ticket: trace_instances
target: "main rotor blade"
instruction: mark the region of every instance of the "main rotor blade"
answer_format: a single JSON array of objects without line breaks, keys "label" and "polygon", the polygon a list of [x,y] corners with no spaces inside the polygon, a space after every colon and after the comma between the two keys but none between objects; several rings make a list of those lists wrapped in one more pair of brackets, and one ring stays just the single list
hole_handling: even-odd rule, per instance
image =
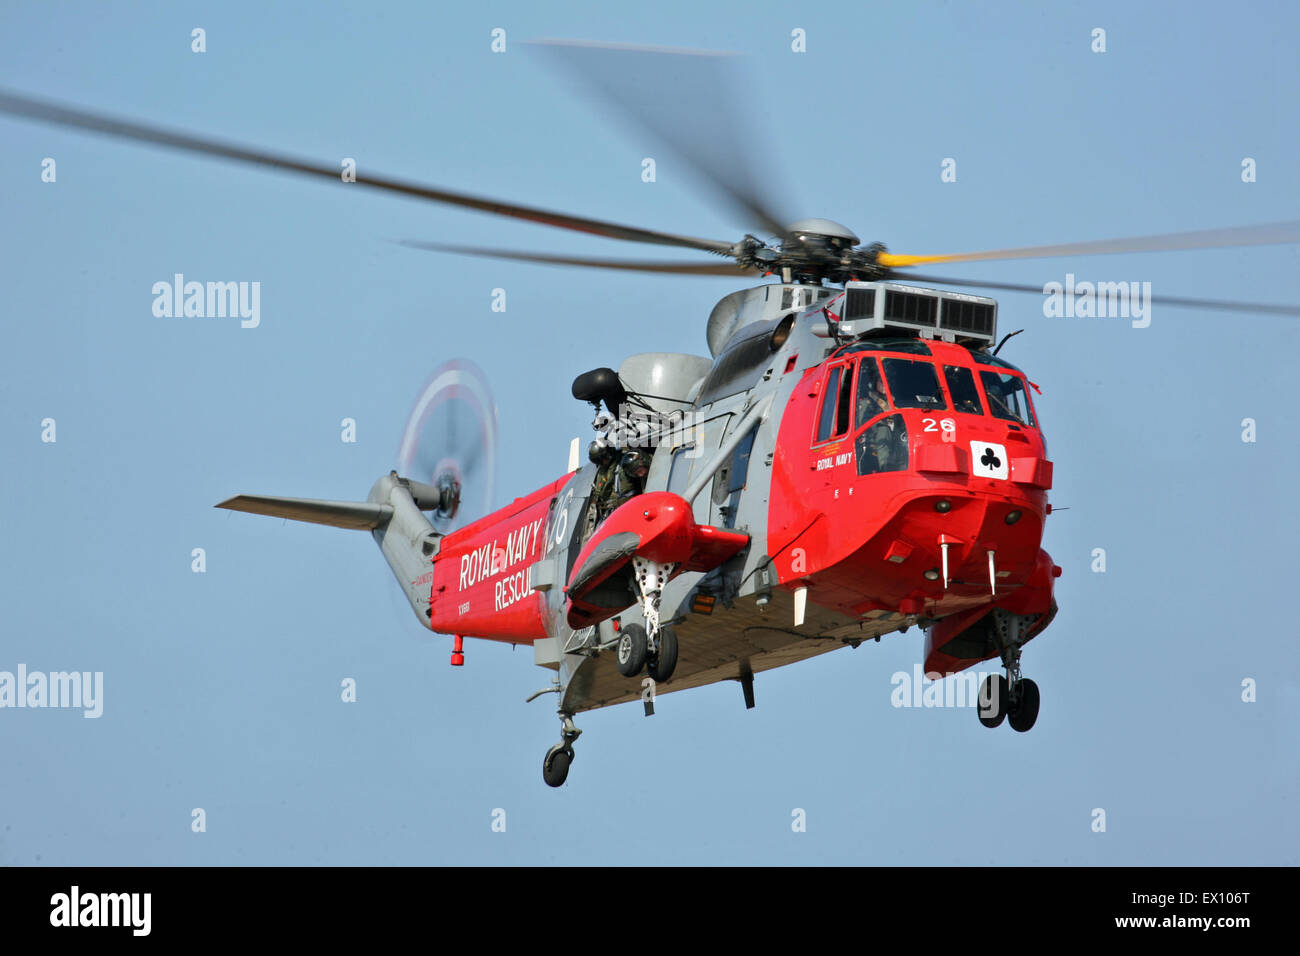
[{"label": "main rotor blade", "polygon": [[[286,155],[104,115],[0,90],[0,113],[172,149],[341,182],[341,169]],[[374,189],[619,240],[692,248],[725,255],[731,254],[733,243],[654,231],[444,190],[403,180],[357,172],[355,184]]]},{"label": "main rotor blade", "polygon": [[[1300,306],[1242,302],[1230,300],[1218,300],[1182,297],[1153,296],[1148,300],[1153,304],[1172,307],[1204,309],[1210,311],[1246,312],[1262,314],[1300,315]],[[936,284],[993,289],[1042,295],[1048,295],[1041,286],[975,280],[920,276],[909,273],[899,276],[902,281],[918,281]]]},{"label": "main rotor blade", "polygon": [[546,264],[665,274],[736,277],[755,273],[754,269],[731,264],[617,260],[564,256],[480,247],[471,247],[413,240],[401,240],[399,244],[409,248],[442,252],[478,257]]},{"label": "main rotor blade", "polygon": [[564,65],[578,80],[584,92],[603,99],[621,118],[643,128],[688,163],[714,196],[742,215],[747,228],[757,228],[772,236],[784,236],[790,222],[761,197],[757,175],[748,158],[762,145],[742,127],[740,100],[732,88],[731,79],[734,54],[680,49],[546,39],[530,43]]},{"label": "main rotor blade", "polygon": [[934,263],[1057,257],[1084,255],[1221,248],[1294,243],[1300,242],[1300,220],[1259,225],[1214,229],[1121,239],[1097,240],[1066,244],[1037,246],[960,254],[922,256],[879,253],[876,262],[882,266],[895,268]]}]

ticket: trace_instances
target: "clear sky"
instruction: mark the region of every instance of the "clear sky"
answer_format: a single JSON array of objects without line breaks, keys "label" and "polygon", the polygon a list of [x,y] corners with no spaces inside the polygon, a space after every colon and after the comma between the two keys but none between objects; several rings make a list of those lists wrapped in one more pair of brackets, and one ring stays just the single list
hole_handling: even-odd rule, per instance
[{"label": "clear sky", "polygon": [[[1037,296],[1004,296],[1002,330],[1027,329],[1002,352],[1033,378],[1057,481],[1045,545],[1061,567],[1058,621],[1028,647],[1023,666],[1043,690],[1041,717],[1030,734],[985,730],[969,710],[891,707],[891,675],[921,661],[918,631],[758,676],[753,712],[734,683],[663,697],[650,720],[634,705],[586,714],[569,784],[554,792],[541,783],[541,754],[558,738],[552,698],[523,703],[550,680],[528,650],[470,642],[464,669],[448,667],[451,640],[420,629],[368,535],[215,511],[212,504],[238,492],[358,499],[392,465],[413,396],[439,361],[467,356],[491,378],[501,413],[500,497],[526,493],[564,470],[570,437],[585,433],[590,411],[568,395],[574,374],[642,350],[706,353],[703,324],[713,303],[743,281],[588,273],[449,257],[392,245],[402,237],[598,255],[654,256],[657,251],[0,119],[0,489],[0,669],[103,671],[103,716],[68,710],[0,710],[0,864],[526,863],[1240,864],[1300,862],[1300,702],[1292,593],[1297,529],[1296,320],[1157,309],[1145,330],[1118,319],[1045,319]],[[550,36],[738,51],[754,157],[794,215],[832,217],[899,252],[948,252],[1300,219],[1295,3],[649,4],[6,3],[0,11],[0,86],[162,123],[487,195],[688,234],[737,239],[746,226],[702,201],[673,157],[592,106],[517,41]],[[945,266],[952,275],[1034,283],[1079,279],[1149,281],[1158,294],[1300,302],[1296,247]],[[154,317],[152,285],[179,272],[193,279],[261,282],[261,324]],[[358,702],[341,703],[340,681],[355,678]],[[192,28],[206,29],[207,53],[191,53]],[[358,442],[339,440],[344,417],[357,420]],[[490,52],[494,27],[507,30],[507,53]],[[507,312],[490,311],[492,289],[507,289]],[[641,182],[644,157],[657,158],[657,182]],[[206,573],[191,573],[192,549],[206,549]],[[1091,52],[1093,28],[1106,29],[1106,53]],[[806,30],[807,53],[791,52],[793,29]],[[56,159],[56,182],[41,182],[43,158]],[[44,418],[56,420],[56,443],[40,441]],[[1243,158],[1256,160],[1257,182],[1242,182]],[[206,833],[191,832],[193,809],[206,811]],[[950,156],[959,178],[939,181]]]}]

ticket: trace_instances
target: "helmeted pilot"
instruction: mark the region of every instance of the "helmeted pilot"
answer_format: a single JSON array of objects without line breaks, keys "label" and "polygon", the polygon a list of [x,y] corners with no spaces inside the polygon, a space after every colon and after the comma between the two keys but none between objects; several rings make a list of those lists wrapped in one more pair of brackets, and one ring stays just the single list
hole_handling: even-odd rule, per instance
[{"label": "helmeted pilot", "polygon": [[611,449],[614,456],[610,459],[604,459],[592,488],[592,496],[597,512],[597,522],[602,521],[622,504],[643,491],[651,457],[647,452],[638,449],[630,450],[619,456],[616,449]]},{"label": "helmeted pilot", "polygon": [[598,502],[602,500],[608,487],[613,479],[617,464],[620,459],[620,451],[607,439],[602,437],[594,440],[588,445],[588,459],[597,465],[597,473],[593,481],[591,493],[592,500]]}]

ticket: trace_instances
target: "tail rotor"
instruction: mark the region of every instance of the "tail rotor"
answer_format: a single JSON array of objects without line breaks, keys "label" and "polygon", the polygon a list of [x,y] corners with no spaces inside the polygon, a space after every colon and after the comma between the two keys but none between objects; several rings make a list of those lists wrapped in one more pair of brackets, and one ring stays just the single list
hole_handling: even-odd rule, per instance
[{"label": "tail rotor", "polygon": [[498,421],[496,405],[485,375],[476,365],[464,359],[451,359],[437,368],[417,397],[407,421],[398,452],[398,472],[420,486],[417,500],[420,508],[430,512],[435,528],[444,533],[492,511],[496,480]]}]

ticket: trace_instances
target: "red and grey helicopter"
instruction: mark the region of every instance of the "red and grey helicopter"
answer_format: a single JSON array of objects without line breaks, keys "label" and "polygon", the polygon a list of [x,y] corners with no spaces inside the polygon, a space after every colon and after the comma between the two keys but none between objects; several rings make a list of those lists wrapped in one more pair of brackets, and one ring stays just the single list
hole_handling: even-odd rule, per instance
[{"label": "red and grey helicopter", "polygon": [[[932,263],[1300,242],[1300,222],[944,256],[898,256],[825,218],[786,223],[759,195],[728,109],[656,95],[645,72],[691,77],[696,89],[721,90],[720,56],[579,44],[546,45],[589,84],[681,155],[721,199],[771,239],[710,240],[633,227],[358,173],[356,185],[614,239],[693,249],[731,261],[683,262],[611,260],[410,242],[415,247],[533,262],[667,274],[769,277],[774,281],[733,292],[714,305],[705,327],[709,356],[646,352],[576,376],[572,395],[595,406],[597,435],[584,464],[573,445],[569,472],[481,517],[492,497],[495,409],[485,382],[469,363],[448,363],[417,401],[394,471],[378,479],[364,502],[238,494],[219,508],[370,531],[422,626],[454,637],[453,664],[462,664],[464,637],[532,645],[536,663],[555,672],[549,691],[557,696],[562,738],[543,757],[545,783],[560,787],[568,777],[580,711],[639,700],[720,681],[739,681],[747,708],[754,705],[754,674],[916,626],[925,632],[924,670],[948,675],[996,657],[1004,669],[981,687],[979,720],[1027,732],[1039,712],[1039,688],[1021,670],[1022,651],[1058,613],[1052,587],[1061,570],[1041,546],[1054,473],[1025,373],[999,356],[996,300],[928,285],[981,286],[1042,294],[1043,288],[915,276],[905,270]],[[339,181],[331,166],[0,91],[0,112],[173,149]],[[431,449],[419,436],[457,403],[478,423],[471,439],[443,434]],[[1296,307],[1166,298],[1161,304],[1297,315]],[[691,115],[707,123],[708,136],[690,128]]]}]

